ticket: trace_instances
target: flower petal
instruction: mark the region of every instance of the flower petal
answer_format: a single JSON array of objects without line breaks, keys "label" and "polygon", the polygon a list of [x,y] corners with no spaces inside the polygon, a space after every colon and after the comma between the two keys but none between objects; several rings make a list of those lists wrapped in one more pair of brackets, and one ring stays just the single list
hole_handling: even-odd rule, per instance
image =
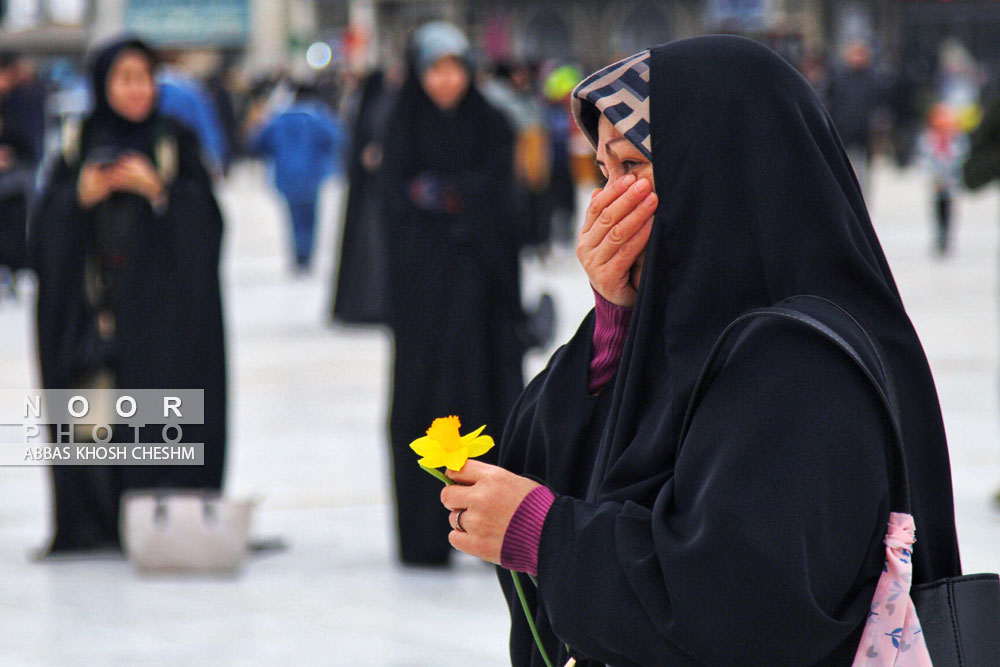
[{"label": "flower petal", "polygon": [[425,436],[411,442],[409,446],[414,452],[421,456],[426,456],[433,452],[437,452],[441,451],[440,444],[435,440],[429,437]]},{"label": "flower petal", "polygon": [[468,445],[469,457],[477,457],[484,454],[494,446],[494,440],[489,436],[480,436],[473,441]]},{"label": "flower petal", "polygon": [[455,471],[461,470],[465,463],[468,457],[468,452],[466,448],[462,447],[452,452],[444,452],[444,465],[449,469]]},{"label": "flower petal", "polygon": [[425,457],[418,460],[418,464],[423,466],[427,468],[439,468],[445,465],[444,461],[442,457]]},{"label": "flower petal", "polygon": [[474,431],[461,437],[462,442],[469,442],[473,441],[479,437],[479,436],[485,428],[485,424]]}]

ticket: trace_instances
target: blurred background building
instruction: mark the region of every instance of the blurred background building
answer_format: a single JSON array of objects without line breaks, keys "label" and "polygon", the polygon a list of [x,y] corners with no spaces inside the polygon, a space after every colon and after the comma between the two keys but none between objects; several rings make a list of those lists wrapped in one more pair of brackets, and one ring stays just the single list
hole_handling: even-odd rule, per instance
[{"label": "blurred background building", "polygon": [[[20,79],[35,78],[46,99],[47,148],[54,147],[61,119],[84,113],[89,102],[82,72],[87,46],[123,31],[135,32],[161,50],[174,75],[201,82],[218,106],[227,143],[235,157],[261,99],[272,109],[280,106],[294,81],[317,86],[335,112],[349,117],[358,83],[372,69],[390,69],[401,62],[408,34],[425,20],[446,19],[469,35],[483,73],[499,63],[528,65],[537,85],[562,64],[583,73],[654,44],[708,32],[741,34],[767,44],[795,65],[813,84],[836,118],[837,71],[845,69],[848,47],[863,44],[866,76],[874,80],[879,99],[863,102],[874,109],[871,120],[871,151],[894,155],[901,166],[909,163],[916,149],[916,133],[932,105],[943,99],[963,115],[962,130],[976,126],[984,101],[1000,88],[995,84],[1000,65],[1000,3],[990,0],[628,0],[612,4],[597,0],[149,0],[0,0],[0,53],[20,59]],[[223,151],[222,160],[227,166],[231,155]]]}]

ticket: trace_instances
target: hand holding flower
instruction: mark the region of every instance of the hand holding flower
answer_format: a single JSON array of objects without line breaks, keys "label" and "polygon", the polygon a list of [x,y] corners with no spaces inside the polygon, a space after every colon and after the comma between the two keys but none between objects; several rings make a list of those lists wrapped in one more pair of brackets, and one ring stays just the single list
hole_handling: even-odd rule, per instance
[{"label": "hand holding flower", "polygon": [[[445,507],[452,510],[449,521],[453,528],[448,540],[456,549],[499,565],[504,536],[510,520],[525,497],[539,484],[527,478],[516,475],[502,468],[470,459],[460,471],[447,470],[446,475],[456,484],[443,488],[440,498]],[[455,529],[458,510],[463,510],[461,517],[462,531]]]},{"label": "hand holding flower", "polygon": [[[441,496],[442,503],[451,511],[449,522],[453,529],[448,541],[457,549],[495,564],[500,564],[503,541],[508,524],[523,500],[539,484],[495,466],[468,459],[485,453],[494,446],[493,438],[482,435],[485,425],[464,436],[460,435],[460,419],[455,415],[435,419],[425,436],[411,442],[410,446],[421,458],[418,462],[422,469],[439,479],[446,485]],[[545,666],[553,667],[543,645],[517,573],[511,569],[512,579],[528,624]],[[438,471],[439,467],[447,468],[445,475]]]}]

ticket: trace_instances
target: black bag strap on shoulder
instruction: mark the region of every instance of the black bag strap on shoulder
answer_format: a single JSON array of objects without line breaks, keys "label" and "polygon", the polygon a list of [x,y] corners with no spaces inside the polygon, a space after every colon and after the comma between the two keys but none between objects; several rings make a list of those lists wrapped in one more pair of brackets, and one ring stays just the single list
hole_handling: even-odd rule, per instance
[{"label": "black bag strap on shoulder", "polygon": [[717,339],[710,352],[696,382],[683,420],[677,449],[678,455],[689,428],[693,414],[707,387],[721,355],[733,333],[744,328],[751,320],[763,317],[771,317],[799,323],[827,339],[847,354],[870,381],[884,406],[891,423],[893,435],[887,462],[890,476],[890,507],[893,511],[910,513],[910,499],[908,475],[903,446],[902,432],[894,399],[887,389],[890,385],[881,356],[867,332],[849,315],[833,303],[821,298],[802,296],[783,301],[787,303],[793,300],[813,300],[833,306],[852,320],[870,344],[870,350],[877,364],[880,377],[876,376],[859,352],[842,336],[829,326],[815,317],[800,310],[779,305],[748,311],[731,322]]},{"label": "black bag strap on shoulder", "polygon": [[[855,318],[835,303],[817,296],[803,295],[787,299],[774,306],[748,311],[730,323],[715,342],[695,383],[682,424],[677,449],[678,457],[698,404],[717,369],[718,363],[734,334],[756,318],[769,317],[797,323],[815,332],[841,349],[870,381],[887,412],[894,433],[887,447],[891,511],[910,514],[910,490],[899,411],[896,405],[891,376],[875,341]],[[934,667],[1000,667],[1000,576],[990,573],[959,576],[913,586],[911,593]],[[852,333],[860,342],[859,348],[849,342],[846,332],[842,334],[816,316],[831,308],[851,322]]]}]

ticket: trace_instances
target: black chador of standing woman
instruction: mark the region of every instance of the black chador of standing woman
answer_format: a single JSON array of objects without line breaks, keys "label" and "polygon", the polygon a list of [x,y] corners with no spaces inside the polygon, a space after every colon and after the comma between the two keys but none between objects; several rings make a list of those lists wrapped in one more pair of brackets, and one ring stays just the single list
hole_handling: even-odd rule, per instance
[{"label": "black chador of standing woman", "polygon": [[[218,272],[223,221],[194,134],[156,112],[155,54],[139,40],[120,39],[97,52],[92,64],[94,110],[75,131],[66,130],[61,154],[50,170],[32,216],[28,238],[33,265],[38,274],[37,339],[44,388],[199,388],[204,390],[205,424],[184,426],[184,442],[204,442],[204,466],[53,466],[55,530],[50,550],[57,553],[118,546],[119,495],[126,489],[156,487],[219,489],[222,482],[226,429],[226,389],[222,310]],[[142,433],[142,442],[156,442],[149,433]]]},{"label": "black chador of standing woman", "polygon": [[499,430],[523,384],[522,366],[523,346],[514,330],[521,317],[516,225],[511,218],[513,186],[513,133],[501,113],[490,106],[472,84],[465,37],[451,24],[430,23],[414,34],[410,76],[400,92],[384,145],[384,200],[389,206],[384,219],[390,247],[391,323],[395,341],[390,435],[392,442],[400,553],[403,563],[441,565],[449,559],[448,524],[440,519],[437,482],[417,467],[407,444],[424,432],[435,418],[457,414],[472,428],[485,424]]}]

